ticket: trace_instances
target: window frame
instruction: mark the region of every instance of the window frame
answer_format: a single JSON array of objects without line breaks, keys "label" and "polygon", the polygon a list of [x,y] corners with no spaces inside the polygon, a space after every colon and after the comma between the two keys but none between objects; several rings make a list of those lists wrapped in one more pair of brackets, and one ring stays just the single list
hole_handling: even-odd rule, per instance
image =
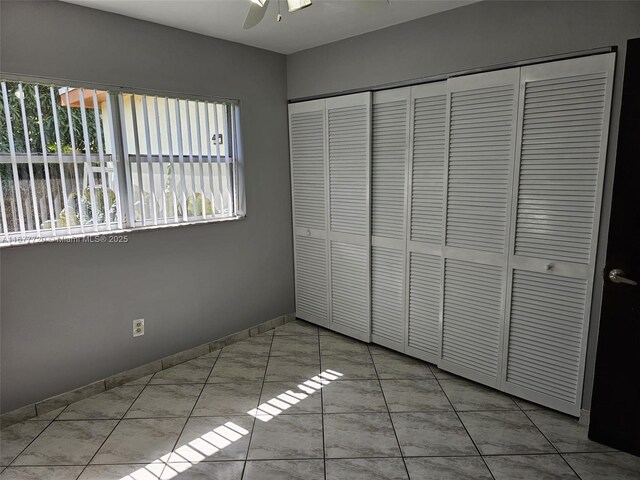
[{"label": "window frame", "polygon": [[[36,231],[16,232],[7,232],[9,240],[5,241],[5,233],[0,234],[0,249],[40,243],[80,243],[84,241],[99,243],[114,243],[118,240],[106,238],[111,236],[151,230],[182,227],[239,220],[246,218],[246,202],[241,112],[241,103],[239,99],[158,89],[133,87],[50,77],[15,74],[0,71],[1,81],[50,86],[107,91],[109,95],[108,99],[111,108],[114,145],[110,154],[115,157],[115,172],[117,176],[122,222],[122,229],[116,224],[110,228],[100,224],[98,230],[84,231],[78,226],[64,227],[64,231],[57,235],[48,234],[44,236]],[[164,99],[227,105],[234,110],[234,115],[228,114],[229,122],[229,130],[233,133],[228,140],[232,154],[221,156],[230,166],[234,215],[216,218],[192,219],[154,225],[140,225],[131,217],[130,202],[134,193],[128,189],[126,178],[128,168],[132,168],[128,163],[129,157],[136,157],[135,153],[125,154],[123,136],[126,134],[122,128],[120,103],[124,95],[131,95],[153,97]],[[193,155],[194,165],[200,164],[198,155]],[[141,161],[146,161],[146,154],[139,154]],[[158,153],[151,156],[158,161]],[[0,113],[4,117],[4,107]],[[204,155],[202,161],[206,163]]]}]

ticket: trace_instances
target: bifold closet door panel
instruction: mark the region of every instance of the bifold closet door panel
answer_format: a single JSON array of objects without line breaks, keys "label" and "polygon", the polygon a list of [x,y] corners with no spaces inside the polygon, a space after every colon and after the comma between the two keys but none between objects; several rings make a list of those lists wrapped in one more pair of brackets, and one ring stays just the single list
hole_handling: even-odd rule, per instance
[{"label": "bifold closet door panel", "polygon": [[519,68],[449,79],[447,83],[448,97],[448,118],[446,216],[444,239],[444,302],[442,318],[442,353],[438,364],[442,368],[497,388],[501,377],[508,251],[507,244],[509,237],[518,104]]},{"label": "bifold closet door panel", "polygon": [[329,325],[328,266],[326,178],[326,127],[325,100],[318,100],[289,105],[289,126],[292,192],[294,240],[294,253],[296,296],[296,313],[298,317],[326,327]]},{"label": "bifold closet door panel", "polygon": [[406,243],[405,232],[410,112],[410,88],[374,92],[372,103],[371,182],[371,337],[371,341],[399,351],[404,351],[405,345],[405,286],[405,255]]},{"label": "bifold closet door panel", "polygon": [[440,356],[441,334],[440,323],[441,317],[443,272],[442,249],[442,236],[444,229],[444,205],[447,116],[447,102],[446,81],[411,87],[411,123],[410,127],[409,184],[407,219],[407,252],[408,264],[405,271],[406,337],[406,353],[436,364]]},{"label": "bifold closet door panel", "polygon": [[371,93],[358,94],[326,99],[328,163],[326,173],[328,179],[329,221],[328,238],[329,242],[331,329],[364,341],[370,341],[371,331],[370,222],[370,158],[371,126]]},{"label": "bifold closet door panel", "polygon": [[615,58],[615,54],[606,54],[525,67],[521,70],[519,122],[521,126],[517,146],[516,195],[517,208],[513,211],[509,284],[511,302],[508,311],[508,333],[505,356],[505,389],[509,392],[576,416],[580,411],[587,338],[594,273]]}]

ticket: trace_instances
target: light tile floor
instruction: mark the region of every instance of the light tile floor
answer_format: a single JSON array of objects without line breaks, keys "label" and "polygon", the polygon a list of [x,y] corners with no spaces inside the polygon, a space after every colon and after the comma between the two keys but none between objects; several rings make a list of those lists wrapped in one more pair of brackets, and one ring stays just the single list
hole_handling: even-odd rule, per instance
[{"label": "light tile floor", "polygon": [[264,334],[81,401],[1,431],[0,479],[91,480],[215,479],[220,480],[343,480],[578,479],[640,479],[640,459],[587,440],[587,428],[573,419],[443,372],[431,365],[377,346],[365,344],[297,320]]}]

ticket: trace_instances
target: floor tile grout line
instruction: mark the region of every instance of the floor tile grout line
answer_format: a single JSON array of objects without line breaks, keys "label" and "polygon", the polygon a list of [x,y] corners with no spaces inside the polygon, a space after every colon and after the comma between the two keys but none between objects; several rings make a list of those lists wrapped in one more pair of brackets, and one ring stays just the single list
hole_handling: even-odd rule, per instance
[{"label": "floor tile grout line", "polygon": [[538,431],[547,441],[553,448],[556,452],[573,472],[574,472],[578,479],[582,478],[573,468],[569,463],[562,455],[558,448],[556,446],[544,433],[532,418],[528,415],[526,411],[525,411],[519,406],[521,411],[534,426]]},{"label": "floor tile grout line", "polygon": [[[495,480],[495,477],[489,466],[483,457],[481,452],[476,442],[470,434],[466,426],[462,420],[458,412],[455,408],[451,400],[442,386],[439,379],[436,378],[436,380],[442,391],[445,396],[451,405],[456,416],[458,420],[463,427],[469,438],[472,442],[477,451],[481,458],[487,470],[491,476],[491,478]],[[425,362],[428,366],[435,378],[435,373],[431,370],[431,365],[427,362]]]},{"label": "floor tile grout line", "polygon": [[[423,458],[476,458],[485,457],[494,458],[519,456],[526,457],[533,457],[574,455],[578,454],[583,455],[588,455],[594,453],[604,453],[623,456],[624,452],[616,451],[611,452],[570,452],[558,454],[552,453],[521,453],[474,455],[408,455],[404,458],[410,459]],[[14,466],[1,466],[0,468],[11,469],[16,469],[26,467],[73,467],[106,466],[133,465],[145,466],[149,464],[148,462],[127,462],[125,463],[115,463],[86,465],[80,464],[34,464]],[[385,459],[392,458],[401,459],[403,455],[395,456],[362,456],[338,457],[327,459],[330,460],[352,460]],[[249,460],[246,462],[279,461],[320,460],[320,457],[301,457],[286,459],[275,457],[273,458],[264,458]],[[231,462],[244,462],[244,460],[232,459],[214,460],[200,462],[207,464],[215,464]],[[169,462],[172,463],[189,463],[186,461],[181,462]]]},{"label": "floor tile grout line", "polygon": [[[5,469],[11,467],[21,467],[24,465],[13,465],[13,462],[33,443],[46,430],[56,421],[62,422],[81,421],[116,421],[116,423],[109,433],[105,438],[98,448],[94,453],[86,464],[82,465],[71,464],[69,465],[53,465],[56,466],[81,466],[84,468],[80,472],[76,479],[80,477],[84,472],[88,466],[90,466],[91,462],[95,457],[99,451],[104,445],[109,438],[120,424],[126,417],[126,415],[147,387],[150,386],[150,380],[145,384],[141,384],[143,388],[140,391],[126,410],[120,418],[102,419],[79,419],[61,420],[57,420],[58,417],[71,405],[76,402],[63,406],[65,407],[58,414],[54,419],[49,420],[47,426],[23,449],[20,452],[7,466],[1,468]],[[209,375],[210,376],[214,366],[217,362],[219,355],[215,360],[211,368]],[[183,417],[148,417],[149,418],[159,418],[157,419],[164,418],[185,418]],[[43,465],[39,464],[33,466],[46,466],[48,465]],[[141,418],[135,418],[138,419],[142,419],[147,418],[146,416]],[[203,385],[203,390],[206,385],[205,382]],[[176,441],[176,444],[179,439],[179,435]],[[188,421],[189,417],[187,417],[187,421],[185,423]],[[29,466],[28,464],[23,466]],[[124,384],[120,386],[127,385]],[[145,465],[149,463],[144,463]],[[154,376],[152,375],[151,379]],[[200,394],[203,391],[201,390]],[[194,405],[195,408],[195,402]],[[136,385],[131,385],[134,386]],[[99,392],[102,393],[104,392]],[[91,397],[86,397],[89,398]],[[196,402],[197,404],[197,399]],[[184,425],[183,428],[184,430]],[[175,449],[175,444],[174,447]],[[173,453],[173,448],[172,451]]]},{"label": "floor tile grout line", "polygon": [[[133,400],[132,402],[120,418],[90,419],[84,419],[56,420],[61,422],[68,421],[110,421],[117,420],[116,424],[109,434],[105,438],[89,461],[84,467],[77,478],[79,478],[90,465],[92,460],[93,460],[99,451],[122,421],[126,419],[126,415],[130,410],[142,394],[149,386],[154,386],[150,382],[155,374],[155,372],[145,384],[135,384],[129,386],[142,386],[142,388]],[[183,417],[136,417],[135,420],[144,419],[152,419],[175,418],[185,418]],[[68,404],[64,410],[60,412],[58,416],[60,416],[67,407],[72,404]],[[129,385],[127,383],[119,386],[120,387]],[[217,361],[217,356],[214,363],[214,366]],[[149,463],[144,463],[145,465]]]},{"label": "floor tile grout line", "polygon": [[55,420],[56,419],[51,419],[53,420],[48,420],[48,422],[46,426],[21,450],[20,451],[4,468],[8,468],[14,466],[13,464],[36,440],[38,438],[48,429]]},{"label": "floor tile grout line", "polygon": [[109,433],[104,439],[86,464],[82,470],[76,478],[76,479],[80,478],[96,456],[100,450],[123,420],[125,419],[126,415],[138,399],[142,394],[148,385],[148,381],[143,387],[135,398],[123,414],[121,418],[116,421],[116,423]]},{"label": "floor tile grout line", "polygon": [[[270,355],[276,333],[277,327],[273,329],[273,333],[271,336],[271,340],[269,348],[269,354],[268,359],[265,365],[262,381],[261,387],[256,404],[256,413],[261,403],[260,402],[262,398],[266,376],[270,361],[271,356]],[[240,478],[243,479],[245,474],[247,463],[249,460],[249,455],[251,448],[253,436],[255,430],[257,419],[257,415],[253,415],[253,421],[251,429],[249,436],[249,440],[244,458],[244,461],[242,471]]]},{"label": "floor tile grout line", "polygon": [[[580,476],[566,460],[565,454],[590,454],[594,451],[585,452],[575,451],[562,453],[549,439],[540,428],[533,420],[524,408],[512,399],[516,408],[510,409],[488,410],[484,409],[472,410],[457,410],[442,387],[442,382],[433,372],[431,365],[427,362],[424,363],[433,375],[433,379],[421,379],[424,380],[435,380],[452,408],[452,410],[417,410],[414,412],[422,412],[453,411],[456,415],[473,443],[478,453],[477,455],[450,455],[450,457],[476,457],[480,456],[492,476],[494,476],[483,457],[494,457],[518,455],[527,456],[556,455],[560,455],[571,470],[580,478]],[[485,455],[481,454],[477,445],[469,433],[458,412],[501,412],[503,411],[521,411],[525,416],[536,428],[539,432],[552,447],[555,452],[518,453],[502,454],[491,454]],[[146,384],[142,384],[142,389],[127,409],[124,415],[118,419],[74,419],[64,420],[59,418],[70,405],[65,405],[48,423],[46,427],[13,459],[7,467],[0,468],[1,469],[21,467],[24,465],[17,466],[13,464],[18,457],[23,454],[26,449],[55,422],[74,421],[86,421],[117,420],[116,424],[86,465],[76,465],[72,464],[68,466],[74,466],[83,467],[79,474],[81,476],[91,463],[99,451],[110,437],[121,422],[126,419],[126,416],[138,399],[148,387],[166,384],[151,384],[149,380]],[[211,367],[209,374],[204,383],[195,383],[202,386],[199,394],[191,410],[191,412],[187,417],[176,442],[177,443],[184,430],[190,418],[199,418],[198,416],[194,416],[193,413],[203,391],[206,386],[215,366],[220,358],[234,358],[232,357],[223,357],[220,353],[215,359]],[[345,412],[325,413],[324,407],[323,392],[320,390],[322,428],[323,452],[323,459],[325,467],[325,480],[326,480],[326,454],[324,434],[324,415],[328,415],[348,413],[354,412]],[[382,386],[382,380],[375,365],[374,357],[371,348],[367,348],[369,358],[371,359],[376,375],[385,403],[387,410],[387,414],[391,417],[392,413],[389,408]],[[268,359],[280,356],[294,356],[292,355],[273,355],[272,349],[276,336],[274,331],[270,338],[270,349]],[[405,456],[400,447],[401,457],[404,461],[405,457],[412,458],[419,458],[424,457],[428,458],[439,457],[448,457],[444,455],[435,456],[431,455],[427,456]],[[267,365],[262,378],[263,379],[258,404],[262,398],[265,384],[270,382],[266,382],[266,375]],[[320,332],[317,330],[319,357],[321,363],[323,357],[320,344]],[[248,457],[250,446],[249,444],[245,457],[243,469],[243,476],[246,467],[246,463],[249,461]],[[383,379],[385,380],[415,380],[415,378],[404,378]],[[356,382],[363,381],[371,381],[371,379],[361,379],[358,378],[350,380]],[[278,338],[290,338],[297,337],[296,335],[282,335]],[[183,417],[139,417],[142,418],[185,418]],[[193,383],[186,383],[170,384],[165,385],[195,385]],[[394,457],[352,457],[355,458],[396,458]],[[392,425],[399,446],[400,446],[395,428],[392,421]],[[346,355],[345,354],[337,354],[323,355],[330,358],[333,355]],[[163,472],[169,462],[164,462]],[[413,411],[405,412],[393,412],[394,413],[412,413]],[[250,444],[252,440],[253,428],[250,437]],[[120,465],[134,465],[129,463],[119,464]],[[256,419],[254,415],[254,427],[255,429]],[[451,379],[443,379],[445,382]],[[382,354],[375,354],[381,357]],[[263,461],[269,459],[259,459]],[[46,465],[36,465],[40,467]],[[314,459],[311,456],[309,460]],[[217,461],[213,461],[209,463],[214,463]],[[405,470],[407,466],[405,461]],[[58,467],[63,465],[54,465]],[[269,360],[266,361],[268,366]],[[381,413],[379,412],[370,412],[373,413]],[[304,335],[310,337],[312,335]]]},{"label": "floor tile grout line", "polygon": [[[216,357],[213,363],[202,387],[192,407],[190,412],[187,416],[185,421],[168,455],[166,462],[162,462],[164,463],[160,476],[162,478],[165,470],[170,462],[170,460],[185,429],[187,425],[204,390],[212,373],[214,368],[218,361],[221,357],[222,349],[220,349],[220,353]],[[154,378],[152,377],[149,382]],[[182,418],[181,416],[176,418]]]},{"label": "floor tile grout line", "polygon": [[27,420],[23,423],[30,421],[44,422],[46,421],[48,422],[47,426],[22,449],[11,461],[8,465],[2,467],[3,471],[11,466],[16,459],[25,452],[25,451],[44,431],[48,429],[67,408],[71,404],[66,404],[68,405],[63,406],[62,410],[53,418],[49,420],[37,420],[37,416]]},{"label": "floor tile grout line", "polygon": [[391,413],[384,391],[377,367],[373,358],[371,354],[371,350],[367,343],[367,349],[373,366],[381,393],[387,409],[387,414],[395,436],[398,447],[407,476],[408,479],[410,479],[410,475],[407,464],[405,459],[405,455],[402,448]]},{"label": "floor tile grout line", "polygon": [[63,406],[62,410],[53,418],[49,420],[38,420],[36,416],[22,422],[18,422],[17,424],[25,423],[30,421],[35,422],[48,422],[47,426],[22,449],[18,455],[14,457],[8,465],[0,467],[1,468],[6,469],[10,467],[14,468],[19,466],[13,464],[13,463],[40,435],[52,425],[54,421],[62,422],[63,421],[79,421],[102,420],[118,420],[116,419],[72,419],[68,420],[58,419],[67,408],[74,403],[78,402],[74,402]]},{"label": "floor tile grout line", "polygon": [[[191,385],[214,385],[251,383],[254,381],[235,381],[213,382],[203,381],[181,382],[175,382],[122,385],[114,388],[139,386],[150,387],[172,385],[176,386]],[[420,380],[421,381],[434,382],[437,380],[431,377],[407,376],[400,376],[391,378],[380,378],[381,381],[395,381],[399,380],[412,381]],[[65,412],[68,407],[78,402],[74,402],[64,406],[65,410],[61,411],[54,419],[46,420],[39,420],[36,416],[25,421],[63,421],[72,419],[60,419],[59,417]],[[521,411],[520,407],[515,408],[485,409],[463,410],[457,409],[462,412],[485,411]],[[299,355],[277,355],[269,357],[263,356],[257,356],[251,355],[252,357],[269,358],[299,358]],[[348,381],[364,381],[371,380],[374,378],[353,378]],[[86,400],[103,393],[107,393],[109,391],[104,391],[77,401]],[[265,380],[265,383],[274,383],[283,382],[283,380]],[[522,410],[526,412],[537,411],[544,411],[544,409],[539,409],[535,410]],[[220,357],[223,358],[241,358],[239,357]]]},{"label": "floor tile grout line", "polygon": [[[429,413],[433,412],[450,413],[454,412],[465,413],[489,413],[512,412],[517,410],[475,410],[471,411],[461,410],[457,410],[453,409],[428,409],[406,410],[390,411],[390,413]],[[55,420],[58,423],[81,421],[90,421],[94,420],[99,421],[119,420],[122,417],[113,417],[65,419]],[[620,451],[613,450],[609,447],[603,446],[603,449],[584,451],[559,451],[557,452],[563,454],[584,453],[620,453]],[[138,420],[149,419],[158,419],[187,418],[183,415],[175,415],[171,416],[158,416],[128,417],[125,419],[134,419]],[[384,413],[385,410],[359,410],[355,411],[327,412],[324,415],[338,415],[361,412],[366,413]],[[203,415],[191,415],[191,417],[200,418],[223,416],[219,414],[207,414]],[[320,414],[316,412],[292,413],[283,412],[278,414],[279,415]],[[250,414],[227,414],[235,417],[254,416]],[[297,383],[294,381],[288,381],[265,382],[263,383]],[[352,381],[372,382],[376,379],[366,379],[364,380],[354,380]],[[224,385],[222,384],[198,384],[207,386]],[[51,422],[48,420],[40,422]],[[245,382],[249,384],[252,382]]]},{"label": "floor tile grout line", "polygon": [[[320,406],[322,437],[322,452],[323,472],[323,476],[324,480],[327,480],[327,469],[326,446],[325,431],[324,414],[325,416],[324,407],[324,388],[320,388]],[[320,329],[316,327],[318,347],[318,351],[320,371],[324,372],[322,363]]]}]

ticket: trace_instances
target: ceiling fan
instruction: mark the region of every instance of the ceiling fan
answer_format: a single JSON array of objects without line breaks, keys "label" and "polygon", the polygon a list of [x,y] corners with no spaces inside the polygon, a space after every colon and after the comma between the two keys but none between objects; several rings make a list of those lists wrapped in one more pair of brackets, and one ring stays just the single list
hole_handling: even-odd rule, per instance
[{"label": "ceiling fan", "polygon": [[[249,29],[255,26],[264,18],[270,0],[251,0],[250,8],[247,14],[243,27],[245,29]],[[294,12],[310,6],[312,4],[312,0],[287,0],[288,8],[288,12]],[[281,21],[282,17],[278,11],[277,21]],[[279,0],[276,0],[279,8]]]}]

